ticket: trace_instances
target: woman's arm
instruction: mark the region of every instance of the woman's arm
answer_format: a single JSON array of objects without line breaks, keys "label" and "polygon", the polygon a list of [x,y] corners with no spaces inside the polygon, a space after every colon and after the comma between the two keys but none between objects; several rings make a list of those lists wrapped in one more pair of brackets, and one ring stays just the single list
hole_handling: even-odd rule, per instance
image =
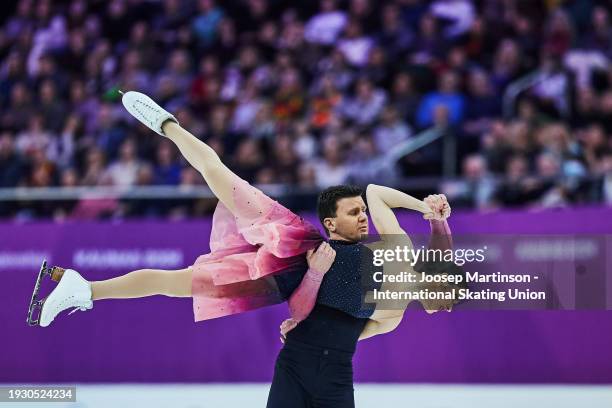
[{"label": "woman's arm", "polygon": [[369,184],[366,190],[366,194],[368,193],[375,195],[381,199],[388,208],[403,208],[418,211],[425,214],[432,213],[431,209],[425,202],[400,191],[389,187],[373,184]]},{"label": "woman's arm", "polygon": [[335,251],[327,242],[323,242],[315,251],[309,250],[306,256],[309,267],[300,284],[293,292],[289,298],[288,303],[291,317],[296,323],[305,319],[310,313],[314,307],[319,289],[325,273],[329,270],[335,258]]},{"label": "woman's arm", "polygon": [[398,327],[403,317],[403,313],[402,315],[394,318],[383,319],[379,320],[374,320],[370,319],[366,324],[363,330],[358,339],[359,340],[363,340],[372,337],[376,335],[382,334],[390,332],[394,330]]},{"label": "woman's arm", "polygon": [[431,233],[428,247],[431,249],[439,249],[444,250],[453,248],[453,243],[450,228],[446,220],[430,220],[430,225]]},{"label": "woman's arm", "polygon": [[[445,218],[441,220],[435,219],[430,219],[431,236],[430,237],[429,248],[436,249],[452,249],[453,246],[450,228],[446,219],[450,214],[450,207],[444,195],[430,195],[423,201],[439,216]],[[359,338],[361,340],[380,334],[388,333],[396,329],[402,320],[404,311],[381,310],[377,310],[374,315],[376,318],[371,318],[366,324]]]},{"label": "woman's arm", "polygon": [[431,209],[426,203],[400,191],[387,187],[373,184],[369,184],[366,190],[367,201],[371,216],[376,229],[383,239],[385,235],[406,234],[399,224],[391,208],[403,208],[415,210],[424,213],[424,218],[428,219],[432,219],[436,216]]},{"label": "woman's arm", "polygon": [[298,322],[304,320],[310,313],[314,307],[317,296],[324,274],[324,273],[309,268],[303,278],[299,286],[294,290],[289,299],[288,302],[291,318]]}]

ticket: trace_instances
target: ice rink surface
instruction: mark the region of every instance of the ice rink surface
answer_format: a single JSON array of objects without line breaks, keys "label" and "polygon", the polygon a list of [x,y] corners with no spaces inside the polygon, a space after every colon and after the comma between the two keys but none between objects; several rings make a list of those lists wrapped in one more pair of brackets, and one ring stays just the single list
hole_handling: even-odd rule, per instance
[{"label": "ice rink surface", "polygon": [[[476,408],[480,407],[495,408],[573,408],[581,406],[592,408],[612,408],[612,386],[538,385],[478,385],[474,386],[456,385],[436,385],[370,384],[361,383],[355,385],[356,408],[406,407],[431,408]],[[141,408],[211,408],[221,407],[228,408],[265,407],[269,384],[208,384],[204,385],[184,384],[124,384],[98,385],[60,384],[64,386],[77,385],[77,403],[0,403],[0,406],[43,408],[44,407],[65,408]]]}]

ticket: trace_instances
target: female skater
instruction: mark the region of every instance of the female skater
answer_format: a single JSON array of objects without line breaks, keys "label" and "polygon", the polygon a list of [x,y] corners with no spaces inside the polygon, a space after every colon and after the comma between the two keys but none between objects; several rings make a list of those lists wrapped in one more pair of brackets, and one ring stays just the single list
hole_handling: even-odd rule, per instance
[{"label": "female skater", "polygon": [[[172,271],[145,269],[132,272],[109,280],[89,282],[73,269],[54,268],[51,272],[58,284],[47,298],[38,304],[41,308],[38,325],[47,327],[61,311],[71,308],[75,311],[92,309],[94,300],[117,298],[135,298],[160,294],[177,297],[192,297],[195,322],[242,312],[288,300],[293,315],[300,312],[302,317],[314,302],[318,285],[334,260],[335,252],[323,239],[315,227],[237,176],[224,165],[214,150],[181,127],[173,116],[142,93],[128,91],[121,100],[131,114],[148,127],[173,141],[190,164],[200,172],[219,201],[213,217],[213,226],[210,238],[210,253],[199,257],[193,265],[185,269]],[[427,218],[438,217],[430,209],[426,208]]]}]

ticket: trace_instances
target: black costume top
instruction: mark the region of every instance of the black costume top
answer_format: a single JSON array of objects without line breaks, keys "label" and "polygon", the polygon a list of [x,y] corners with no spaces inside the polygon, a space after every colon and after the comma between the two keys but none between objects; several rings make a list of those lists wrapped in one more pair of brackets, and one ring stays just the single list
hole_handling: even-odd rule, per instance
[{"label": "black costume top", "polygon": [[316,304],[311,313],[293,329],[287,333],[286,344],[291,344],[295,342],[299,342],[318,347],[334,349],[351,353],[354,353],[359,336],[363,330],[368,320],[367,318],[358,318],[333,308],[320,304]]},{"label": "black costume top", "polygon": [[[337,240],[328,240],[329,245],[336,251],[334,263],[325,275],[319,290],[316,303],[334,308],[359,318],[369,318],[374,310],[374,306],[362,303],[366,292],[375,288],[380,289],[380,284],[374,283],[372,278],[373,270],[373,254],[371,250],[360,242],[356,242]],[[300,284],[308,268],[305,260],[303,265],[298,266],[292,271],[286,271],[274,276],[283,300],[287,300]]]},{"label": "black costume top", "polygon": [[[373,305],[364,304],[363,299],[367,291],[377,287],[372,281],[371,277],[373,269],[372,259],[373,255],[372,251],[364,245],[358,242],[335,240],[329,240],[329,244],[336,252],[334,263],[325,275],[319,290],[315,307],[308,317],[288,333],[287,339],[288,343],[294,340],[323,347],[333,348],[345,351],[354,352],[358,338],[374,309]],[[301,278],[301,277],[291,284],[293,290],[298,286]]]},{"label": "black costume top", "polygon": [[360,242],[355,242],[336,240],[329,240],[329,244],[336,252],[335,260],[330,269],[325,275],[317,296],[317,303],[331,307],[344,312],[358,318],[369,318],[374,311],[374,306],[363,302],[366,292],[375,288],[380,289],[380,284],[376,285],[372,280],[373,268],[373,254],[371,250]]}]

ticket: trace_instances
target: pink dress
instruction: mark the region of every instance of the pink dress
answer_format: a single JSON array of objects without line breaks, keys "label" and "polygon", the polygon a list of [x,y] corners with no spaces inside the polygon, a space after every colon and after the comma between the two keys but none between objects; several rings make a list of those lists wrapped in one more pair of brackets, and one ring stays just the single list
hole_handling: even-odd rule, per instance
[{"label": "pink dress", "polygon": [[196,322],[242,312],[279,303],[284,301],[274,276],[303,265],[306,251],[316,247],[324,240],[316,227],[266,195],[236,175],[233,181],[233,197],[236,209],[234,214],[220,201],[215,209],[210,240],[210,253],[198,257],[193,266],[192,290],[194,317]]}]

